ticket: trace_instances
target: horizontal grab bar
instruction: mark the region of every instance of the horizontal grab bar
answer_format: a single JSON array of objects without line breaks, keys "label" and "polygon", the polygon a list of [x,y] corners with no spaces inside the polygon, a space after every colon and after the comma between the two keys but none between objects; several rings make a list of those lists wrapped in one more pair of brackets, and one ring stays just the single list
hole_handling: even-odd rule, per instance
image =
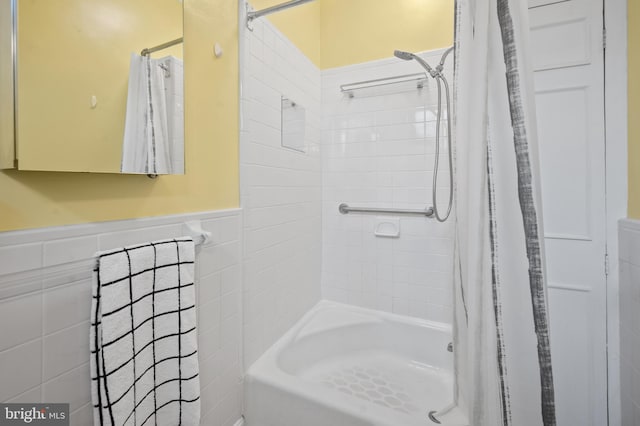
[{"label": "horizontal grab bar", "polygon": [[433,208],[429,207],[423,210],[413,209],[403,209],[381,208],[352,207],[345,203],[343,203],[339,205],[338,209],[341,214],[347,214],[352,212],[357,213],[376,213],[383,214],[406,215],[420,215],[424,216],[429,217],[433,216]]}]

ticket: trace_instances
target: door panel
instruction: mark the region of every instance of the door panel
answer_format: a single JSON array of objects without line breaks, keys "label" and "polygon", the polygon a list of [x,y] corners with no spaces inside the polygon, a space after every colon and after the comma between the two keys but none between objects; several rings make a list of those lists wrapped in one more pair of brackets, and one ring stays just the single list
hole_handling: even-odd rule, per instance
[{"label": "door panel", "polygon": [[[540,151],[541,163],[545,165],[542,177],[542,185],[545,191],[543,209],[546,238],[553,238],[583,240],[592,240],[591,187],[589,154],[590,150],[588,133],[589,121],[589,87],[580,81],[568,80],[558,87],[551,87],[546,79],[539,78],[536,84],[537,120],[545,125],[539,127]],[[557,80],[562,80],[561,72],[555,72],[545,77]]]},{"label": "door panel", "polygon": [[588,17],[576,17],[560,20],[552,16],[546,16],[550,9],[554,9],[559,13],[570,16],[575,8],[573,2],[569,2],[535,10],[530,13],[537,15],[536,19],[540,24],[531,27],[531,38],[534,68],[538,71],[548,69],[587,64],[591,63],[591,47],[589,34],[590,28]]},{"label": "door panel", "polygon": [[[579,426],[598,425],[603,426],[607,423],[595,423],[590,420],[591,414],[585,403],[591,399],[591,384],[589,375],[585,373],[590,371],[591,365],[590,359],[584,355],[591,351],[591,341],[588,328],[583,325],[588,324],[589,292],[554,288],[550,288],[549,293],[552,328],[552,359],[555,367],[553,371],[556,388],[557,420],[557,426]],[[571,336],[571,339],[562,339],[557,336]]]},{"label": "door panel", "polygon": [[529,8],[533,8],[562,2],[571,1],[569,0],[529,0]]},{"label": "door panel", "polygon": [[604,264],[606,245],[604,108],[604,72],[602,42],[602,2],[595,0],[571,0],[530,9],[532,59],[534,65],[545,235],[547,272],[549,292],[551,340],[558,419],[558,426],[602,426],[607,424],[606,293],[606,280]]}]

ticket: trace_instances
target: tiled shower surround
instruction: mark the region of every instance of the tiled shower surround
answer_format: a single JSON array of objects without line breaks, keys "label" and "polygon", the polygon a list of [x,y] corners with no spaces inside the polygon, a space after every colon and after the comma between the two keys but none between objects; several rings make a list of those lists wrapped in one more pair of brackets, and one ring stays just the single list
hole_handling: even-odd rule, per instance
[{"label": "tiled shower surround", "polygon": [[21,402],[70,403],[71,425],[86,426],[93,423],[89,368],[89,318],[91,303],[91,275],[93,267],[93,254],[98,251],[155,240],[188,235],[183,225],[185,221],[200,220],[204,229],[212,233],[212,243],[196,248],[196,289],[198,320],[198,345],[202,407],[200,424],[210,426],[231,426],[240,418],[242,401],[241,336],[241,262],[240,239],[241,210],[224,211],[23,231],[0,233],[0,402]]},{"label": "tiled shower surround", "polygon": [[[320,300],[322,184],[320,145],[321,109],[320,70],[267,20],[255,20],[252,31],[244,31],[243,82],[241,102],[242,113],[241,146],[241,199],[245,210],[244,225],[244,332],[245,364],[247,368],[314,305]],[[306,118],[304,144],[306,153],[281,146],[281,97],[288,98],[304,108]]]},{"label": "tiled shower surround", "polygon": [[[244,358],[247,368],[321,297],[328,299],[436,321],[451,322],[452,226],[424,217],[400,217],[400,238],[374,237],[374,215],[339,215],[337,208],[341,202],[365,206],[413,208],[431,206],[431,183],[435,144],[436,92],[432,80],[419,89],[409,83],[356,93],[353,99],[341,93],[339,86],[346,83],[422,72],[417,63],[409,63],[393,58],[343,68],[321,71],[266,19],[253,22],[253,31],[245,31],[242,71],[241,196],[245,210],[244,227]],[[293,100],[306,109],[305,142],[306,152],[300,152],[281,146],[281,97]],[[446,208],[448,181],[446,146],[442,143],[440,206]],[[440,59],[440,51],[428,56],[433,63]]]},{"label": "tiled shower surround", "polygon": [[[452,263],[453,219],[441,224],[432,218],[405,216],[399,218],[400,235],[396,238],[374,236],[377,218],[385,220],[393,217],[356,214],[341,215],[338,211],[338,204],[347,203],[352,206],[422,209],[431,205],[437,105],[437,88],[432,78],[420,90],[414,82],[353,91],[353,97],[341,92],[340,85],[418,73],[424,70],[414,61],[407,62],[393,58],[322,71],[323,109],[322,155],[323,161],[323,254],[322,289],[324,298],[366,307],[443,322],[450,323],[452,314]],[[445,119],[442,124],[438,202],[442,213],[446,212],[449,184]],[[431,64],[438,64],[441,52],[421,54]],[[444,72],[451,83],[451,56]]]}]

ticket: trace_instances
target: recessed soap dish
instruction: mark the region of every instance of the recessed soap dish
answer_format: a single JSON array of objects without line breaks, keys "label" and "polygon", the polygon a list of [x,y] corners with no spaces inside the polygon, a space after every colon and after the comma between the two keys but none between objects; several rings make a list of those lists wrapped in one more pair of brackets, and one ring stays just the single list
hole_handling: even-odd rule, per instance
[{"label": "recessed soap dish", "polygon": [[400,218],[378,217],[375,224],[374,235],[378,237],[391,238],[398,238],[400,235]]}]

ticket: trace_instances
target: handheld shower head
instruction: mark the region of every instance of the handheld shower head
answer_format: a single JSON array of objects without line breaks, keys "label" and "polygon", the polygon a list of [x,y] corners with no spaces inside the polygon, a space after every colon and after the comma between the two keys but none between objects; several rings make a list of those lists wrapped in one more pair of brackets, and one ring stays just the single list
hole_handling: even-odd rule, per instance
[{"label": "handheld shower head", "polygon": [[394,50],[394,55],[398,58],[404,60],[415,60],[426,69],[431,76],[435,78],[437,74],[432,68],[425,60],[418,56],[412,53],[398,50]]},{"label": "handheld shower head", "polygon": [[[444,216],[440,216],[437,203],[438,173],[438,169],[440,154],[440,131],[442,115],[442,105],[441,92],[443,84],[446,92],[446,106],[447,118],[451,117],[450,108],[450,95],[448,82],[442,73],[444,66],[444,62],[453,49],[453,47],[446,50],[443,54],[439,62],[434,71],[424,59],[412,53],[398,50],[394,50],[394,56],[405,61],[416,60],[436,81],[438,97],[438,102],[436,124],[435,158],[432,190],[432,197],[434,217],[441,222],[446,221],[450,215],[453,203],[453,174],[449,173],[449,201],[447,211]],[[448,131],[447,134],[449,169],[453,171],[451,141],[451,121],[447,120]]]},{"label": "handheld shower head", "polygon": [[395,56],[400,59],[405,60],[412,60],[415,55],[414,55],[411,53],[403,51],[398,50],[394,50],[394,56]]}]

